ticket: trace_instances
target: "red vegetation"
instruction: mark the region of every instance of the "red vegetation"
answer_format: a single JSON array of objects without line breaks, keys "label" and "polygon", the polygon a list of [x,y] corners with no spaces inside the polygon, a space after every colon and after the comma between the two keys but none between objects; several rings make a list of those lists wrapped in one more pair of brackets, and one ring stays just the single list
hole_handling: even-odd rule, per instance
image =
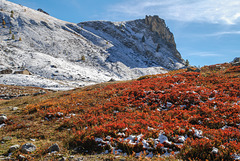
[{"label": "red vegetation", "polygon": [[[161,154],[174,151],[180,151],[179,155],[184,159],[211,160],[233,160],[235,155],[240,155],[240,80],[239,75],[230,74],[239,72],[239,67],[230,67],[225,65],[222,66],[225,70],[218,72],[213,72],[206,74],[194,72],[187,72],[159,75],[147,79],[143,78],[139,80],[123,83],[112,84],[92,89],[90,88],[64,96],[58,99],[49,99],[35,105],[28,105],[24,113],[29,114],[33,114],[37,117],[52,122],[58,122],[59,125],[55,132],[69,130],[70,138],[66,143],[71,148],[78,148],[80,152],[98,152],[110,149],[113,147],[129,154],[146,150],[155,154]],[[166,141],[161,142],[161,135],[168,138]],[[215,67],[211,66],[207,69],[213,71]],[[14,125],[8,125],[9,128]],[[213,151],[214,147],[217,151]]]}]

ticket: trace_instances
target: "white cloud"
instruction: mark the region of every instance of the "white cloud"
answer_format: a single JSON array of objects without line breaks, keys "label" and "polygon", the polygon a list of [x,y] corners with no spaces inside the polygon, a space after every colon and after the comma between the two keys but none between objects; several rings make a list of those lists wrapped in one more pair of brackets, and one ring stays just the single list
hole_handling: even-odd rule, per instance
[{"label": "white cloud", "polygon": [[186,55],[193,56],[207,57],[220,57],[224,55],[213,53],[215,52],[193,52]]},{"label": "white cloud", "polygon": [[207,36],[211,37],[218,36],[231,35],[240,35],[240,31],[227,31],[223,32],[218,32],[210,34],[204,35],[201,36]]},{"label": "white cloud", "polygon": [[121,15],[122,14],[135,17],[149,15],[158,15],[165,19],[169,19],[182,21],[193,22],[201,22],[216,23],[235,24],[240,21],[240,0],[126,0],[123,2],[110,7],[113,14],[117,14]]}]

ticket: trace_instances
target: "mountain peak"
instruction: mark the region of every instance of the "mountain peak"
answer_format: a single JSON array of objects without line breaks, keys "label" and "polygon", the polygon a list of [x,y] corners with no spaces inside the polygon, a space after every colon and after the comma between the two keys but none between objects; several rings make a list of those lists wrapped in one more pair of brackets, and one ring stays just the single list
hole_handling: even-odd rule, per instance
[{"label": "mountain peak", "polygon": [[[48,88],[57,87],[73,87],[107,81],[111,79],[120,80],[124,80],[137,78],[143,75],[155,74],[167,72],[168,69],[177,69],[184,66],[184,61],[176,48],[173,35],[167,27],[164,21],[157,16],[148,16],[144,19],[124,22],[94,21],[84,22],[77,24],[59,20],[44,13],[19,5],[3,0],[0,9],[0,22],[1,34],[0,65],[10,68],[15,68],[22,67],[29,70],[32,74],[31,76],[11,76],[11,82],[9,74],[0,78],[0,83],[23,85],[40,86]],[[30,81],[30,77],[34,79],[40,79],[41,84],[38,81],[34,82]],[[17,77],[18,82],[14,81],[13,77]],[[52,81],[51,85],[47,83]]]}]

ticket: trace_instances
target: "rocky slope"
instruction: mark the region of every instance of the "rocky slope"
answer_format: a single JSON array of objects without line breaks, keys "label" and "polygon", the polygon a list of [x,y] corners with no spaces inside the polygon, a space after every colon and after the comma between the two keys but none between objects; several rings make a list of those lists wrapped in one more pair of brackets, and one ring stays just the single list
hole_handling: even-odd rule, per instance
[{"label": "rocky slope", "polygon": [[173,35],[166,26],[165,21],[156,16],[148,16],[144,19],[125,22],[114,22],[100,21],[84,22],[77,24],[62,21],[41,12],[4,0],[2,0],[0,8],[0,27],[1,31],[0,36],[0,66],[1,70],[6,68],[17,69],[21,68],[29,70],[32,74],[31,76],[17,75],[8,74],[0,75],[0,84],[38,86],[46,88],[67,88],[107,81],[111,79],[122,80],[133,79],[143,75],[152,74],[163,73],[170,69],[177,69],[183,67],[185,63],[181,56],[177,50]]}]

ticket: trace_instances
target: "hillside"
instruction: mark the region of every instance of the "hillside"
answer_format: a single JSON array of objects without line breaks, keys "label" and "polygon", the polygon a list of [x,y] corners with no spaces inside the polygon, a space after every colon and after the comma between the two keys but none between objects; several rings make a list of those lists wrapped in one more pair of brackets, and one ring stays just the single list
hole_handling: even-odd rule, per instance
[{"label": "hillside", "polygon": [[20,5],[12,3],[6,0],[2,0],[0,8],[0,27],[1,31],[0,36],[0,71],[9,68],[13,70],[26,69],[33,74],[29,76],[7,74],[0,77],[0,83],[9,85],[32,86],[55,89],[66,89],[109,81],[110,80],[128,80],[137,78],[140,76],[151,74],[165,73],[169,70],[178,69],[184,67],[185,63],[180,54],[177,50],[173,35],[167,27],[164,21],[157,16],[148,16],[144,19],[122,22],[110,22],[104,21],[84,22],[77,24],[67,22],[54,18],[49,15]]},{"label": "hillside", "polygon": [[[240,112],[240,66],[236,66],[226,63],[215,65],[202,67],[200,72],[187,72],[187,69],[176,70],[166,74],[151,75],[139,78],[138,80],[110,83],[104,83],[68,91],[55,93],[47,93],[41,96],[27,97],[5,101],[0,104],[3,112],[8,114],[6,119],[1,126],[0,132],[5,139],[0,146],[0,152],[9,156],[8,150],[11,145],[18,144],[20,148],[26,143],[31,143],[36,145],[36,150],[25,155],[22,149],[17,148],[13,150],[10,156],[12,158],[21,158],[26,157],[31,160],[34,158],[38,160],[49,159],[60,159],[64,157],[80,158],[85,159],[89,157],[89,154],[102,154],[100,158],[120,160],[122,157],[128,160],[136,158],[134,157],[142,158],[149,157],[153,159],[160,160],[168,159],[173,160],[178,158],[185,160],[240,160]],[[18,106],[20,110],[12,112],[6,109],[9,106]],[[56,152],[50,148],[53,144]],[[163,157],[170,155],[170,158]]]}]

